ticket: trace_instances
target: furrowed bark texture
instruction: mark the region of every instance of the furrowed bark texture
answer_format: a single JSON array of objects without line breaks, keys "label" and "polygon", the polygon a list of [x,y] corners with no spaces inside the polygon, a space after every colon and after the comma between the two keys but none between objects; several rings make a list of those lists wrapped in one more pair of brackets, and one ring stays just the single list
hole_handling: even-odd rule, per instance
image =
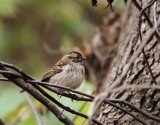
[{"label": "furrowed bark texture", "polygon": [[[137,107],[153,115],[160,117],[160,92],[155,89],[124,89],[132,85],[151,85],[155,84],[152,79],[145,60],[142,52],[134,61],[133,65],[130,68],[126,75],[118,86],[114,88],[111,94],[106,98],[113,98],[125,100],[131,103]],[[125,17],[124,24],[122,27],[121,32],[119,38],[119,43],[116,56],[113,61],[111,66],[110,71],[104,78],[102,82],[105,89],[100,91],[107,91],[107,88],[113,84],[119,77],[122,73],[126,64],[129,62],[132,56],[140,45],[150,32],[150,27],[147,22],[144,16],[141,17],[142,21],[140,29],[142,34],[142,42],[140,39],[138,30],[139,26],[139,19],[140,11],[135,6],[131,0],[128,6],[127,13]],[[128,125],[136,125],[141,124],[130,116],[124,113],[120,110],[107,104],[102,103],[100,107],[94,115],[94,119],[95,118],[105,124],[116,124],[121,125],[119,124]],[[150,42],[145,46],[144,50],[148,60],[151,69],[155,78],[156,82],[160,85],[160,43],[157,41],[155,35]],[[155,121],[151,120],[136,112],[130,108],[123,105],[117,104],[136,115],[148,124],[153,125],[158,125],[159,123]],[[154,26],[154,4],[145,11]],[[142,8],[147,6],[151,0],[136,0]],[[160,18],[160,2],[157,1],[156,19]],[[114,91],[120,87],[122,88],[116,91]]]}]

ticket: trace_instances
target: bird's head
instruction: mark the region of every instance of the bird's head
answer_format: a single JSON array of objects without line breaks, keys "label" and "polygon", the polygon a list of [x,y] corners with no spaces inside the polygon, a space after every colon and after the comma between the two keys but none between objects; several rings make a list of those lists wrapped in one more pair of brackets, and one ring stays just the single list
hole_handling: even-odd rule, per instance
[{"label": "bird's head", "polygon": [[73,51],[69,53],[68,53],[67,57],[69,58],[70,62],[72,62],[79,63],[80,61],[80,63],[84,61],[85,60],[87,60],[87,58],[83,56],[81,56],[83,55],[78,52],[74,51]]}]

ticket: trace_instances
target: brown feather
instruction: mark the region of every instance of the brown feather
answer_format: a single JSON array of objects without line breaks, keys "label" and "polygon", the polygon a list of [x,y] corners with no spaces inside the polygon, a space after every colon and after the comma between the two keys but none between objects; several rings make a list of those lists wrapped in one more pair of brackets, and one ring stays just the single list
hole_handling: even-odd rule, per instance
[{"label": "brown feather", "polygon": [[54,65],[61,67],[68,64],[69,63],[69,59],[68,56],[64,55],[66,56],[62,56],[64,57]]},{"label": "brown feather", "polygon": [[49,79],[56,74],[62,72],[62,71],[61,67],[59,67],[55,65],[56,66],[51,67],[53,68],[49,70],[43,77],[41,81],[44,82],[49,82]]},{"label": "brown feather", "polygon": [[68,61],[68,57],[65,56],[53,66],[52,69],[49,70],[43,77],[41,81],[44,82],[49,82],[49,79],[56,74],[62,72],[63,71],[62,66],[67,65],[69,60]]}]

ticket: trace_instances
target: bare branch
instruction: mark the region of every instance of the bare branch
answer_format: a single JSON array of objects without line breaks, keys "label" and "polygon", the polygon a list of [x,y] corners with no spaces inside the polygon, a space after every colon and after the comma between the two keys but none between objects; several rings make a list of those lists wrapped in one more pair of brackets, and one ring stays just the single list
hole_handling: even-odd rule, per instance
[{"label": "bare branch", "polygon": [[[87,98],[85,97],[80,97],[74,94],[68,93],[64,93],[61,95],[69,98],[73,100],[82,101],[88,101],[90,102],[94,99],[91,99],[95,97],[92,96],[92,98],[88,97]],[[42,85],[43,87],[51,91],[52,92],[57,93],[55,94],[59,94],[59,92],[58,92],[54,89],[45,85]],[[84,94],[85,94],[85,93],[84,92]]]},{"label": "bare branch", "polygon": [[31,84],[35,83],[41,85],[45,86],[43,85],[48,86],[62,89],[75,93],[85,96],[92,98],[93,97],[85,93],[79,92],[81,91],[77,91],[68,87],[66,87],[58,85],[52,84],[53,83],[42,82],[35,80],[37,81],[33,80],[26,80],[27,83],[31,83]]},{"label": "bare branch", "polygon": [[4,74],[14,76],[15,77],[25,79],[23,77],[10,71],[6,71],[0,70],[0,74]]},{"label": "bare branch", "polygon": [[19,73],[23,76],[31,80],[33,80],[35,79],[31,76],[27,74],[17,67],[12,64],[10,64],[0,61],[0,66],[2,66],[13,69]]}]

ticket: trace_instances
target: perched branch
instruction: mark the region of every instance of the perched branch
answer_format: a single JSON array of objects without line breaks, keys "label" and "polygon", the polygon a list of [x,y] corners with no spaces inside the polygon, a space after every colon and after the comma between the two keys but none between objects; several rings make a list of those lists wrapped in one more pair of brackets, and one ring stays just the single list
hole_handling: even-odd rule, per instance
[{"label": "perched branch", "polygon": [[34,84],[32,83],[38,84],[44,86],[48,86],[58,88],[63,89],[67,91],[68,91],[79,94],[85,96],[92,98],[92,96],[82,92],[78,91],[75,90],[68,87],[66,87],[62,86],[49,83],[45,82],[41,82],[36,80],[37,81],[33,80],[26,80],[27,84],[28,83]]},{"label": "perched branch", "polygon": [[[73,100],[82,101],[87,101],[91,102],[93,99],[89,97],[81,97],[74,94],[68,93],[62,93],[62,96],[67,97]],[[59,92],[58,92],[54,89],[46,85],[42,85],[43,87],[51,91],[52,92],[57,93],[55,94],[59,94]],[[94,98],[94,97],[93,96],[93,98]]]}]

